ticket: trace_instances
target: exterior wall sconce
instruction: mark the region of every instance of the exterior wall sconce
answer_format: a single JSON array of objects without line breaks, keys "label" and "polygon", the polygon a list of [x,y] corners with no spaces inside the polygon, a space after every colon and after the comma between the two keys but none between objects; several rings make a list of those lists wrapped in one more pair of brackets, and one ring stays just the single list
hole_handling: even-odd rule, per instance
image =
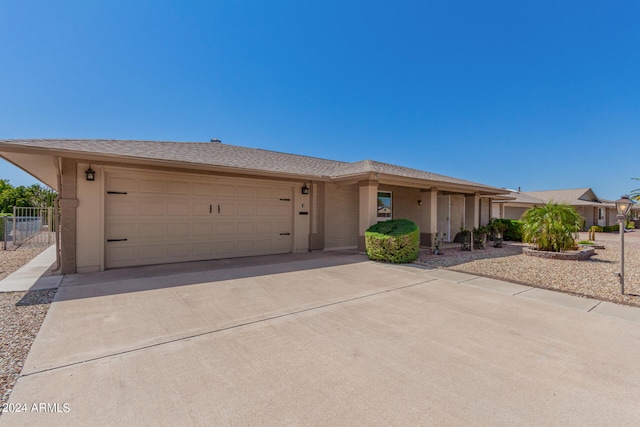
[{"label": "exterior wall sconce", "polygon": [[422,206],[423,203],[422,200],[419,200],[417,201],[418,205]]},{"label": "exterior wall sconce", "polygon": [[95,181],[95,171],[92,170],[90,164],[89,167],[85,172],[86,177],[86,181]]},{"label": "exterior wall sconce", "polygon": [[301,191],[302,194],[309,194],[309,188],[307,184],[305,183],[302,188]]}]

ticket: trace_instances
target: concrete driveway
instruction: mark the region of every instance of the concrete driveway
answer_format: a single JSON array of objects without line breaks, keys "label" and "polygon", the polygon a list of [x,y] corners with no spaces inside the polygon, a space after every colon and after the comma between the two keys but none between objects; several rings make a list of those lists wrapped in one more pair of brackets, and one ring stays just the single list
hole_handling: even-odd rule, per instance
[{"label": "concrete driveway", "polygon": [[13,410],[0,416],[1,426],[34,425],[540,425],[636,425],[640,419],[640,309],[624,307],[444,270],[428,270],[410,266],[392,266],[369,262],[362,255],[315,253],[109,271],[105,273],[65,276],[10,399]]}]

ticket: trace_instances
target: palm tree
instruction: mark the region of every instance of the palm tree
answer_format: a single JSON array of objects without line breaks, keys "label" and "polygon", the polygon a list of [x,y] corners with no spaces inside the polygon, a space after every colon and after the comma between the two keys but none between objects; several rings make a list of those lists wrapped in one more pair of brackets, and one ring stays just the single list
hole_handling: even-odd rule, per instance
[{"label": "palm tree", "polygon": [[[630,194],[631,199],[638,201],[640,201],[640,188],[633,190]],[[631,178],[635,180],[640,180],[640,178]]]},{"label": "palm tree", "polygon": [[583,218],[572,206],[550,202],[543,206],[531,208],[524,213],[522,217],[523,225],[522,223],[523,241],[533,243],[539,250],[556,252],[565,251],[574,247],[576,243],[573,234],[579,231],[583,222]]}]

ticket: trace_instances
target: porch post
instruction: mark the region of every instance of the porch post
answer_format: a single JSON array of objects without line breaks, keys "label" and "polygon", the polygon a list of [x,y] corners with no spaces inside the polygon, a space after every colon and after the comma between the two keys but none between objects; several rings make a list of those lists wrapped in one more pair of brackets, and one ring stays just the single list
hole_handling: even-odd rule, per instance
[{"label": "porch post", "polygon": [[478,192],[473,195],[465,195],[465,225],[467,229],[476,228],[480,226],[479,219],[479,211],[478,209],[480,196]]},{"label": "porch post", "polygon": [[76,209],[78,205],[77,192],[77,161],[72,159],[62,158],[62,169],[60,195],[59,203],[60,209],[60,228],[61,232],[60,245],[61,252],[60,263],[60,274],[71,274],[76,273]]},{"label": "porch post", "polygon": [[377,199],[378,181],[372,180],[368,180],[359,182],[359,225],[358,248],[359,251],[365,251],[365,233],[368,228],[376,223],[377,223]]},{"label": "porch post", "polygon": [[437,188],[434,187],[428,190],[422,190],[421,193],[422,207],[421,214],[421,218],[419,226],[420,230],[420,246],[433,247],[435,238],[437,233],[437,196],[438,192]]}]

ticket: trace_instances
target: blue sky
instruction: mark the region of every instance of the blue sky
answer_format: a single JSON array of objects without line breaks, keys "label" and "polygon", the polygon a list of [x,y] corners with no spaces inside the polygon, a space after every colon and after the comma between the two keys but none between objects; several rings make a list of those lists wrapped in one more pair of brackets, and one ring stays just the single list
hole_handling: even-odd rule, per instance
[{"label": "blue sky", "polygon": [[[374,159],[502,187],[530,190],[592,187],[600,197],[615,199],[638,186],[631,178],[640,176],[640,3],[636,1],[533,1],[413,1],[190,1],[60,1],[0,0],[0,138],[85,138],[204,141],[217,136],[226,143],[347,161]],[[33,179],[0,160],[0,178],[9,178],[14,185],[34,183]]]}]

